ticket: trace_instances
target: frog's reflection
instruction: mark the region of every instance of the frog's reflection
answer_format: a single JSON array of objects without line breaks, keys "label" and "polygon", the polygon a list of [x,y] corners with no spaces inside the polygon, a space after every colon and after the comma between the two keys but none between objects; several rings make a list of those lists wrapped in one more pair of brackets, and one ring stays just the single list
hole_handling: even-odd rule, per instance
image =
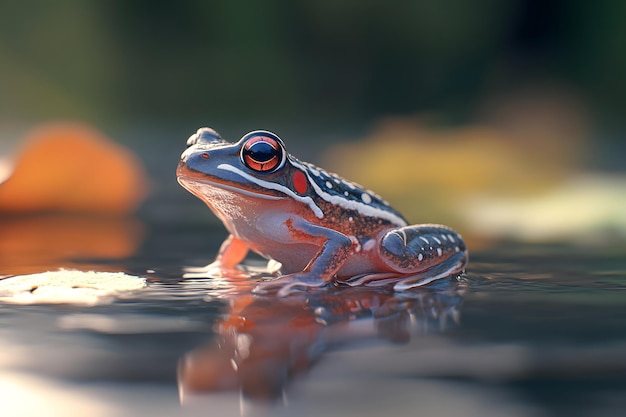
[{"label": "frog's reflection", "polygon": [[396,293],[370,288],[336,288],[330,291],[305,293],[284,298],[252,295],[231,296],[227,314],[216,326],[217,337],[214,341],[187,354],[180,362],[178,380],[182,401],[187,394],[217,391],[239,391],[244,398],[270,401],[281,397],[289,381],[300,374],[306,373],[325,352],[338,346],[368,340],[383,340],[392,343],[407,343],[413,335],[443,331],[446,326],[457,322],[465,286],[463,281],[456,280],[438,283],[436,288],[426,288],[404,293]]}]

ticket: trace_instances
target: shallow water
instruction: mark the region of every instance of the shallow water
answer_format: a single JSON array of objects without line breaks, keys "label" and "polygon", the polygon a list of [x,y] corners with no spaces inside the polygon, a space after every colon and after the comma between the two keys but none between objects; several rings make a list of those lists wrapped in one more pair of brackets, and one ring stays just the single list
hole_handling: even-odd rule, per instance
[{"label": "shallow water", "polygon": [[[626,407],[626,261],[624,245],[589,246],[500,244],[481,251],[472,251],[467,275],[404,294],[394,294],[382,290],[343,288],[297,295],[283,299],[250,295],[251,283],[234,280],[182,280],[182,266],[209,262],[225,233],[221,227],[204,224],[161,222],[155,213],[147,213],[143,227],[144,242],[134,255],[115,261],[95,250],[67,265],[81,269],[120,270],[148,278],[149,287],[118,297],[113,303],[90,307],[65,305],[0,305],[0,400],[8,415],[60,415],[78,414],[98,416],[175,415],[353,415],[357,416],[452,415],[552,416],[622,415]],[[2,273],[31,272],[27,257],[15,257],[12,262],[5,258]]]}]

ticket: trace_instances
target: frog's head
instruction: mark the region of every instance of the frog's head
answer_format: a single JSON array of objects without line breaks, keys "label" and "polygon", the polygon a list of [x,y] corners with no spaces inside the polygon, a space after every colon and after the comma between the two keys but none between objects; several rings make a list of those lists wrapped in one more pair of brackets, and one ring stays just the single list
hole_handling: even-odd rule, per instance
[{"label": "frog's head", "polygon": [[273,199],[277,197],[283,198],[289,193],[290,183],[288,174],[291,167],[287,162],[288,156],[284,144],[280,138],[272,132],[261,130],[251,132],[245,135],[236,143],[225,142],[215,130],[207,128],[201,128],[187,140],[188,147],[183,153],[177,169],[178,182],[184,187],[201,198],[199,190],[206,187],[217,187],[253,197],[268,198]]}]

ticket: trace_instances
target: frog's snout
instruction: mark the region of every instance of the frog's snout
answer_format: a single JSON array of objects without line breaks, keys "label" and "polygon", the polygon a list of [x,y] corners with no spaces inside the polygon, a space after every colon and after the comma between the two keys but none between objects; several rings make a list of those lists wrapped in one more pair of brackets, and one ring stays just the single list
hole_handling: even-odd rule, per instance
[{"label": "frog's snout", "polygon": [[211,157],[209,151],[204,149],[199,149],[196,147],[190,146],[182,154],[177,169],[177,175],[186,174],[188,175],[191,171],[197,171],[202,172],[207,169],[207,163]]}]

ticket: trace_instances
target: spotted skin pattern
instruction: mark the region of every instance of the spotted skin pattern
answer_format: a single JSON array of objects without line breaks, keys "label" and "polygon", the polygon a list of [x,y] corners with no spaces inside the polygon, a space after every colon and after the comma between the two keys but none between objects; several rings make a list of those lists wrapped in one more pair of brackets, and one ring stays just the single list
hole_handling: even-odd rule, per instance
[{"label": "spotted skin pattern", "polygon": [[380,253],[400,270],[407,273],[427,269],[456,254],[466,251],[465,243],[457,233],[451,229],[441,225],[421,225],[417,226],[408,226],[392,230],[383,237]]},{"label": "spotted skin pattern", "polygon": [[215,261],[202,270],[207,274],[222,275],[232,272],[250,250],[281,263],[283,276],[258,285],[257,292],[278,291],[278,295],[286,295],[293,291],[322,286],[333,281],[354,285],[377,285],[383,282],[393,282],[396,290],[408,289],[439,278],[463,273],[467,260],[467,250],[461,237],[449,227],[438,225],[408,225],[403,216],[375,193],[307,162],[302,162],[287,152],[281,138],[268,131],[252,131],[235,143],[226,142],[212,129],[202,128],[187,141],[188,149],[182,154],[177,171],[178,180],[181,185],[206,203],[223,223],[230,233]]},{"label": "spotted skin pattern", "polygon": [[362,186],[346,180],[333,173],[328,172],[309,163],[303,163],[292,157],[292,164],[298,164],[304,168],[309,174],[309,179],[313,181],[322,190],[332,196],[350,201],[355,203],[367,205],[381,211],[386,211],[394,214],[405,223],[406,223],[402,215],[391,207],[388,202],[381,197],[370,190],[365,190]]}]

